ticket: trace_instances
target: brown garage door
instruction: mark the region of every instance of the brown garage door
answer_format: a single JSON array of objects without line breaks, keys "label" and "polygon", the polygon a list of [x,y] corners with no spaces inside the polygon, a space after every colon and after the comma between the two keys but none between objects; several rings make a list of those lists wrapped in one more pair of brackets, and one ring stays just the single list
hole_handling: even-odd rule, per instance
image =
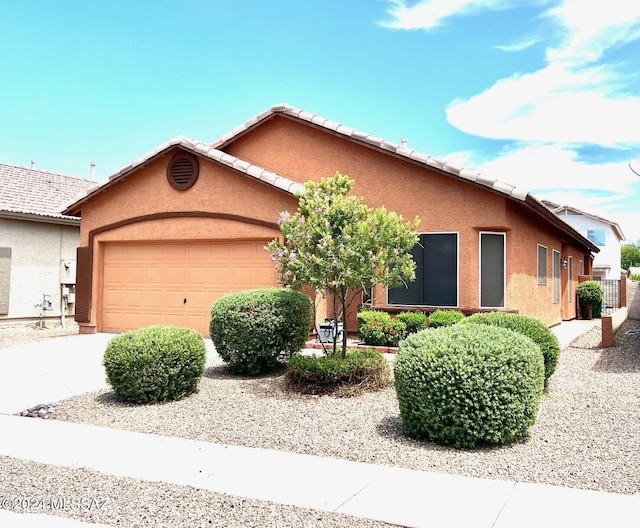
[{"label": "brown garage door", "polygon": [[157,243],[107,243],[104,248],[104,263],[102,313],[102,331],[120,332],[154,324],[171,324],[193,328],[208,336],[211,305],[224,294],[235,291],[276,285],[276,274],[268,252],[263,249],[266,241],[237,241],[231,242]]}]

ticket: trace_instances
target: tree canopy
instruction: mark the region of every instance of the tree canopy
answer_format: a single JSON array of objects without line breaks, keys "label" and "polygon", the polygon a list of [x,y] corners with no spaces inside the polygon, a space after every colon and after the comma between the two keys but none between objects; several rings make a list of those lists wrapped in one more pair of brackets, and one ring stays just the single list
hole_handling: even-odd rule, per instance
[{"label": "tree canopy", "polygon": [[621,267],[624,269],[628,269],[632,266],[640,266],[640,240],[633,243],[622,244],[621,249]]},{"label": "tree canopy", "polygon": [[[347,194],[352,190],[354,183],[348,176],[337,173],[333,177],[321,179],[320,183],[306,182],[304,191],[299,197],[298,211],[294,213],[282,212],[279,221],[284,241],[274,240],[267,245],[284,286],[294,288],[308,286],[332,295],[340,302],[341,314],[346,314],[349,290],[355,288],[368,288],[376,284],[399,286],[415,279],[415,264],[410,253],[419,239],[415,231],[419,223],[417,216],[412,222],[405,222],[401,216],[382,207],[372,209],[365,204],[363,198]],[[346,354],[346,331],[343,335],[343,358]],[[339,315],[336,311],[334,319],[336,329]]]}]

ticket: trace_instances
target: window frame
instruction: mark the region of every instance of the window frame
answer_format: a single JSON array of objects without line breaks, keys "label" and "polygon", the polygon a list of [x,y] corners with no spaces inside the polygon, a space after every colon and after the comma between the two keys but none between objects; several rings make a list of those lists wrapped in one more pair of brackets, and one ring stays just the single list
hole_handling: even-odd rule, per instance
[{"label": "window frame", "polygon": [[[547,286],[549,273],[548,272],[548,247],[541,244],[537,244],[537,284],[543,286]],[[540,272],[541,267],[540,254],[540,249],[544,249],[544,277],[541,277]]]},{"label": "window frame", "polygon": [[573,302],[574,291],[573,284],[574,277],[573,270],[573,257],[569,255],[568,260],[568,302]]},{"label": "window frame", "polygon": [[432,235],[455,235],[456,239],[456,269],[455,273],[456,281],[455,305],[443,305],[419,304],[391,303],[389,293],[392,288],[388,287],[386,289],[386,305],[389,306],[425,307],[432,307],[436,308],[440,307],[450,309],[454,309],[459,308],[460,280],[460,231],[435,231],[431,232],[418,232],[418,244],[424,249],[422,237]]},{"label": "window frame", "polygon": [[[562,298],[561,285],[561,255],[559,250],[553,249],[552,252],[552,284],[553,288],[552,292],[553,304],[559,304]],[[557,270],[557,276],[555,275]]]},{"label": "window frame", "polygon": [[[479,308],[506,308],[506,284],[507,280],[506,265],[506,250],[507,238],[505,232],[495,231],[480,231],[478,239],[478,296],[479,294],[478,303]],[[482,304],[482,239],[483,235],[499,235],[503,238],[502,253],[502,261],[503,265],[502,274],[502,306],[486,306]]]}]

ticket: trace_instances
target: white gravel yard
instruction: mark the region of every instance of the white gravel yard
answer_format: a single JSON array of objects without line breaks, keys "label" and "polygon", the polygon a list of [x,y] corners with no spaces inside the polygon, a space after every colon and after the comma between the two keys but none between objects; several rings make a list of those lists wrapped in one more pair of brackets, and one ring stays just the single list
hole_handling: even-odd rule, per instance
[{"label": "white gravel yard", "polygon": [[[266,448],[431,471],[479,477],[539,483],[633,495],[640,494],[640,335],[626,335],[627,330],[640,329],[640,321],[628,320],[617,334],[615,348],[599,349],[600,331],[596,327],[563,350],[559,365],[542,399],[538,420],[527,437],[510,446],[460,450],[403,438],[394,388],[351,398],[301,396],[285,392],[282,374],[254,379],[234,377],[213,357],[196,394],[182,401],[145,406],[122,405],[108,389],[61,401],[54,414],[57,419],[235,445]],[[0,492],[27,493],[36,488],[58,493],[103,492],[117,502],[117,509],[92,513],[94,522],[114,523],[117,518],[119,526],[379,526],[384,524],[303,509],[235,498],[188,488],[172,487],[112,477],[85,470],[60,468],[0,457],[0,474],[12,477],[0,481]],[[161,504],[152,524],[135,515],[146,515],[147,501]],[[202,513],[207,504],[228,518],[226,524]],[[123,506],[122,501],[136,506]]]},{"label": "white gravel yard", "polygon": [[403,438],[397,402],[393,388],[352,398],[319,397],[295,395],[284,390],[282,375],[250,379],[231,376],[223,365],[210,365],[196,395],[181,401],[147,406],[122,405],[116,401],[111,390],[88,394],[61,402],[54,415],[58,419],[242,446],[267,448],[424,470],[491,478],[543,483],[587,489],[633,494],[640,492],[640,336],[625,336],[626,329],[640,328],[640,321],[627,321],[617,337],[617,347],[599,350],[600,331],[596,328],[580,338],[562,352],[559,365],[542,400],[539,416],[528,437],[509,447],[491,447],[466,451]]}]

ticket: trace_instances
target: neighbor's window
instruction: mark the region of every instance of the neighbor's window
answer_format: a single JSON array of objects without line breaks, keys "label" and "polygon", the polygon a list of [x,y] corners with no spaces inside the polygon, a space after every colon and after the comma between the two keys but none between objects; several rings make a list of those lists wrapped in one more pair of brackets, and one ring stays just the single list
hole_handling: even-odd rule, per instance
[{"label": "neighbor's window", "polygon": [[547,285],[547,257],[548,251],[547,247],[537,244],[537,283],[540,285]]},{"label": "neighbor's window", "polygon": [[594,229],[592,230],[587,230],[587,238],[597,246],[605,246],[605,229]]},{"label": "neighbor's window", "polygon": [[428,233],[419,235],[419,243],[412,249],[412,255],[416,265],[416,280],[405,286],[396,287],[388,289],[388,304],[438,306],[456,307],[458,300],[458,233]]}]

